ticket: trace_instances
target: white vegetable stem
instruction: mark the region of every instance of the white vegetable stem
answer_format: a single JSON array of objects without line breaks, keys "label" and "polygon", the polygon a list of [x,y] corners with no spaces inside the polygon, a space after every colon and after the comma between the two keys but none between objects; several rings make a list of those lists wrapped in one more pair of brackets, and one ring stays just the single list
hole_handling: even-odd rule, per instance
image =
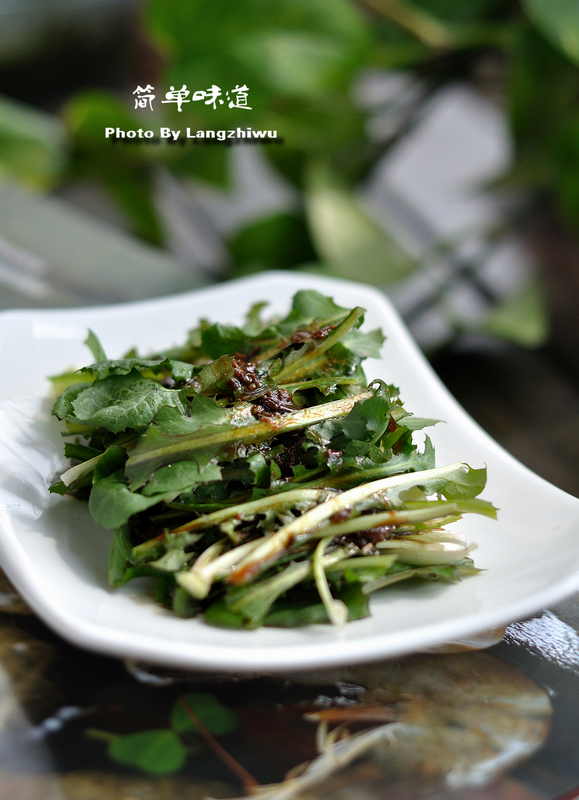
[{"label": "white vegetable stem", "polygon": [[[179,527],[167,532],[171,535],[178,535],[191,531],[217,526],[234,518],[241,520],[250,519],[254,516],[264,511],[276,509],[281,512],[284,508],[306,508],[324,500],[336,492],[331,489],[310,489],[304,488],[283,492],[221,509],[199,517]],[[166,534],[164,533],[133,548],[133,554],[137,560],[144,557],[165,541]],[[229,563],[228,556],[225,560]],[[199,564],[198,558],[195,565]]]},{"label": "white vegetable stem", "polygon": [[333,537],[330,536],[320,541],[315,550],[312,561],[312,567],[315,584],[330,621],[333,625],[344,625],[348,620],[348,608],[342,601],[332,597],[325,571],[323,557],[325,549]]},{"label": "white vegetable stem", "polygon": [[[253,541],[233,548],[222,555],[223,543],[217,542],[202,553],[190,569],[185,572],[176,575],[176,579],[180,586],[197,599],[204,599],[208,594],[215,579],[224,575],[229,571],[236,568],[240,559],[253,549],[257,542]],[[208,552],[214,548],[210,558],[206,557]]]},{"label": "white vegetable stem", "polygon": [[463,541],[446,541],[441,538],[436,540],[431,537],[425,541],[422,535],[415,536],[411,535],[383,541],[377,544],[377,548],[382,551],[387,551],[398,556],[398,561],[406,564],[419,566],[426,565],[439,565],[456,563],[466,557],[474,547],[473,543],[469,545],[464,537],[460,537]]},{"label": "white vegetable stem", "polygon": [[100,454],[96,456],[70,468],[61,475],[62,482],[68,487],[76,480],[86,473],[94,469],[101,458],[103,454]]},{"label": "white vegetable stem", "polygon": [[319,531],[318,535],[323,536],[332,533],[332,536],[341,536],[382,526],[388,526],[413,525],[419,523],[441,518],[460,513],[460,504],[452,501],[417,509],[410,509],[396,510],[359,516],[333,525],[326,526]]},{"label": "white vegetable stem", "polygon": [[460,471],[466,473],[469,469],[468,465],[457,462],[443,467],[392,476],[355,487],[336,496],[317,506],[283,527],[271,536],[257,541],[257,546],[245,557],[238,562],[237,569],[229,575],[229,579],[236,583],[236,578],[253,577],[255,572],[268,565],[283,553],[292,542],[306,540],[321,524],[346,507],[353,507],[373,494],[386,494],[394,489],[398,493],[406,487],[423,486],[432,481],[439,481],[450,477]]},{"label": "white vegetable stem", "polygon": [[171,531],[171,533],[178,534],[183,532],[217,525],[234,517],[248,518],[265,510],[286,506],[290,507],[297,503],[320,502],[332,493],[332,490],[303,488],[280,493],[226,508],[204,515]]}]

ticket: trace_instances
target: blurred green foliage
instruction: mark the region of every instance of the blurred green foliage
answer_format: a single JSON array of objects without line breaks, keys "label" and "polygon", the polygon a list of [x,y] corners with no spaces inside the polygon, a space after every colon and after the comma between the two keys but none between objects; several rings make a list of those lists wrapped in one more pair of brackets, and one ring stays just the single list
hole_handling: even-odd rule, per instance
[{"label": "blurred green foliage", "polygon": [[65,164],[66,130],[57,118],[7,98],[0,97],[0,181],[17,181],[36,189],[44,189],[50,187],[60,177]]},{"label": "blurred green foliage", "polygon": [[120,100],[103,92],[87,92],[74,99],[64,111],[64,118],[71,135],[73,148],[66,179],[87,178],[100,183],[108,190],[113,198],[132,220],[136,233],[146,240],[161,244],[162,233],[153,201],[154,184],[153,180],[154,166],[150,151],[143,147],[127,147],[104,139],[105,127],[118,127],[124,130],[133,129],[136,123],[133,115]]},{"label": "blurred green foliage", "polygon": [[577,64],[579,64],[579,11],[575,0],[523,0],[523,6],[529,17],[536,26],[557,49]]},{"label": "blurred green foliage", "polygon": [[[299,204],[289,213],[276,210],[236,231],[226,244],[230,250],[233,276],[260,269],[302,267],[384,286],[410,274],[418,266],[358,202],[356,188],[380,158],[405,130],[405,126],[387,141],[377,142],[367,135],[368,113],[355,102],[353,86],[364,69],[396,68],[416,77],[425,88],[425,99],[445,82],[470,77],[485,54],[493,53],[503,64],[502,89],[516,147],[513,169],[503,182],[551,195],[568,224],[579,230],[579,5],[573,0],[277,0],[172,0],[147,0],[142,7],[143,36],[160,57],[154,109],[135,109],[128,89],[125,99],[101,92],[87,92],[73,98],[62,113],[69,140],[41,120],[35,129],[21,109],[8,103],[0,109],[0,174],[45,187],[85,177],[102,184],[127,215],[138,235],[157,244],[163,242],[163,226],[154,200],[159,170],[165,169],[180,181],[198,180],[225,189],[231,180],[230,149],[225,146],[178,146],[163,141],[157,147],[141,140],[115,143],[104,137],[104,127],[158,130],[160,126],[197,130],[246,128],[276,130],[285,143],[261,148],[267,159],[298,190]],[[184,84],[192,91],[218,85],[224,92],[246,84],[251,110],[200,101],[185,103],[181,112],[174,103],[160,103],[165,91]],[[541,339],[539,317],[518,326],[522,342]],[[512,325],[504,325],[507,307],[493,325],[506,336],[517,337]],[[538,289],[534,294],[518,317],[536,314]]]},{"label": "blurred green foliage", "polygon": [[238,272],[242,274],[258,271],[262,269],[286,269],[297,265],[315,261],[316,253],[313,249],[308,229],[304,219],[294,214],[286,213],[279,213],[267,216],[242,228],[229,242],[229,249]]},{"label": "blurred green foliage", "polygon": [[218,698],[208,692],[190,692],[174,703],[170,713],[169,727],[146,730],[121,735],[96,729],[88,729],[87,734],[94,739],[98,739],[107,743],[107,755],[115,762],[151,775],[167,775],[180,771],[184,766],[188,756],[204,757],[205,753],[204,741],[199,735],[198,722],[211,737],[219,737],[236,730],[239,725],[239,718],[232,710],[222,704]]}]

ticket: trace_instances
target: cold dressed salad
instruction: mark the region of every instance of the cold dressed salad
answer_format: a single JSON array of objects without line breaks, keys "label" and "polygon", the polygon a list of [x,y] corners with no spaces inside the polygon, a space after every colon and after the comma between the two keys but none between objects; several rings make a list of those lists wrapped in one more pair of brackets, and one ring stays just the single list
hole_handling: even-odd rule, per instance
[{"label": "cold dressed salad", "polygon": [[310,289],[295,294],[290,312],[282,319],[262,320],[263,303],[253,306],[241,328],[202,320],[182,346],[142,358],[132,351],[123,358],[109,361],[92,331],[86,339],[96,363],[52,379],[59,394],[52,413],[66,424],[64,452],[73,464],[49,490],[85,499],[96,523],[115,532],[110,552],[109,579],[113,588],[142,575],[155,578],[156,600],[183,618],[201,614],[208,623],[240,629],[328,622],[339,624],[367,616],[369,595],[401,580],[417,578],[451,582],[476,573],[465,538],[442,527],[468,511],[495,518],[494,506],[478,497],[485,484],[486,472],[459,462],[435,468],[434,449],[427,436],[421,450],[413,441],[413,433],[437,422],[417,417],[404,408],[397,388],[378,380],[368,384],[360,363],[367,357],[378,357],[384,338],[380,330],[362,332],[363,308],[346,309]]}]

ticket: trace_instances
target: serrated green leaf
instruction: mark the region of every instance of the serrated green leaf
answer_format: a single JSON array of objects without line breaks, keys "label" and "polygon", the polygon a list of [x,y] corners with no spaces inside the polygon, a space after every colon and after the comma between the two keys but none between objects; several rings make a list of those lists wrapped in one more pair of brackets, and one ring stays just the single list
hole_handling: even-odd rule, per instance
[{"label": "serrated green leaf", "polygon": [[123,467],[127,457],[126,449],[123,447],[112,445],[100,457],[94,468],[93,477],[93,484],[110,475]]},{"label": "serrated green leaf", "polygon": [[183,394],[178,391],[164,388],[155,381],[141,376],[139,372],[134,370],[126,375],[113,375],[95,382],[89,387],[83,384],[83,388],[71,403],[74,417],[77,422],[91,428],[103,427],[115,433],[129,429],[138,429],[150,423],[160,409],[166,406],[177,408],[184,416],[187,412]]},{"label": "serrated green leaf", "polygon": [[134,370],[145,371],[150,371],[154,373],[165,372],[176,380],[188,380],[191,376],[194,369],[192,365],[180,361],[167,358],[161,359],[143,359],[135,357],[112,360],[99,359],[92,365],[81,368],[80,372],[92,372],[95,380],[101,380],[111,375],[126,375]]},{"label": "serrated green leaf", "polygon": [[161,494],[149,497],[130,491],[123,470],[119,469],[112,474],[98,481],[93,487],[89,500],[89,510],[94,520],[105,529],[113,529],[125,524],[131,516],[155,505],[166,498],[174,499],[175,493]]},{"label": "serrated green leaf", "polygon": [[89,388],[90,384],[86,382],[79,382],[68,385],[55,402],[52,410],[52,414],[62,420],[69,418],[74,416],[73,402],[77,399],[82,392]]},{"label": "serrated green leaf", "polygon": [[412,431],[422,430],[426,427],[431,427],[441,422],[441,420],[430,418],[426,418],[418,417],[413,414],[405,414],[405,415],[397,417],[396,421],[398,425],[400,425]]},{"label": "serrated green leaf", "polygon": [[262,337],[258,334],[255,338],[241,328],[234,326],[216,323],[207,327],[202,331],[201,338],[201,349],[212,359],[218,359],[221,357],[227,357],[231,358],[233,354],[240,353],[249,353],[253,351]]},{"label": "serrated green leaf", "polygon": [[[183,472],[177,472],[179,479],[187,474],[201,476],[205,468],[213,461],[214,464],[221,447],[220,443],[205,445],[206,439],[213,433],[228,435],[226,426],[206,426],[200,431],[195,431],[190,434],[168,434],[151,425],[130,455],[126,467],[126,472],[132,490],[136,490],[153,480],[157,471],[166,466],[173,468],[179,463],[184,462],[193,466],[183,468]],[[166,471],[159,480],[171,479]]]},{"label": "serrated green leaf", "polygon": [[468,499],[476,497],[484,488],[486,484],[487,471],[486,468],[475,469],[462,465],[463,469],[458,469],[448,475],[440,484],[429,486],[428,489],[437,491],[449,500],[453,500]]},{"label": "serrated green leaf", "polygon": [[354,353],[362,358],[380,358],[382,346],[386,338],[380,329],[376,329],[372,331],[366,332],[357,329],[353,329],[344,336],[341,341],[344,346]]},{"label": "serrated green leaf", "polygon": [[189,403],[189,415],[183,416],[177,408],[169,407],[162,408],[155,417],[154,426],[164,433],[176,435],[183,434],[191,434],[202,430],[209,426],[217,426],[231,423],[231,414],[229,410],[219,407],[214,399],[201,396],[194,396]]},{"label": "serrated green leaf", "polygon": [[161,467],[157,470],[152,478],[142,490],[143,496],[152,496],[156,494],[168,492],[178,494],[192,489],[200,484],[220,480],[222,476],[221,468],[214,459],[205,460],[205,454],[200,454],[197,460],[187,461],[181,461]]},{"label": "serrated green leaf", "polygon": [[81,444],[77,442],[66,442],[64,446],[64,453],[66,458],[77,460],[83,462],[100,455],[101,451],[95,448]]},{"label": "serrated green leaf", "polygon": [[316,321],[320,327],[334,323],[346,317],[348,313],[348,309],[339,306],[330,298],[315,290],[300,290],[294,296],[290,313],[278,323],[278,327],[282,334],[287,334],[301,328],[308,328]]},{"label": "serrated green leaf", "polygon": [[[235,379],[235,366],[237,359],[230,355],[221,355],[212,362],[201,369],[198,376],[198,381],[200,385],[199,393],[205,395],[231,394],[232,387]],[[205,335],[209,332],[205,330],[203,348],[212,355],[221,350],[227,348],[229,352],[242,352],[247,341],[247,336],[234,342],[222,339],[219,347],[214,346],[215,343],[209,344],[205,342]],[[239,348],[234,348],[234,344],[240,344]],[[230,329],[232,330],[239,331],[239,329]],[[228,347],[228,343],[233,346]],[[218,332],[222,334],[223,330]]]},{"label": "serrated green leaf", "polygon": [[[390,419],[390,400],[385,394],[377,394],[372,397],[357,403],[349,414],[344,418],[323,423],[315,428],[323,437],[329,439],[331,446],[336,449],[344,451],[345,455],[359,456],[368,454],[368,442],[378,440],[386,430]],[[357,441],[363,447],[356,447]]]}]

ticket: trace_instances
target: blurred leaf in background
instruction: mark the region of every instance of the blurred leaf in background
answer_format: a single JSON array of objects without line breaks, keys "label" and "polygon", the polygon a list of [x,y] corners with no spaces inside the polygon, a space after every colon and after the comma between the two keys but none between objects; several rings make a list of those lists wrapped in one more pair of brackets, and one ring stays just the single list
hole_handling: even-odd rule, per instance
[{"label": "blurred leaf in background", "polygon": [[[62,122],[32,117],[14,105],[0,106],[1,174],[44,188],[86,180],[102,185],[129,220],[138,236],[156,244],[169,241],[159,195],[159,178],[178,186],[193,208],[212,185],[213,199],[231,197],[241,156],[222,144],[207,145],[104,139],[104,127],[159,130],[162,125],[180,131],[253,129],[277,131],[284,143],[260,147],[258,158],[292,187],[298,200],[286,206],[264,208],[259,216],[249,213],[232,224],[210,218],[206,207],[192,209],[197,223],[223,239],[222,263],[210,279],[274,268],[314,270],[387,287],[423,274],[430,253],[415,254],[361,200],[360,188],[399,141],[420,124],[441,86],[475,78],[490,60],[499,65],[492,91],[503,97],[514,144],[513,162],[502,186],[525,189],[530,209],[536,198],[552,198],[570,226],[579,231],[579,5],[568,0],[346,0],[240,0],[233,4],[224,0],[147,0],[142,7],[142,35],[157,67],[147,80],[154,86],[154,109],[134,109],[134,83],[123,92],[85,91],[69,100],[62,114],[71,142],[67,152]],[[522,279],[519,290],[499,303],[480,328],[531,345],[545,337],[545,309],[537,282]],[[373,107],[362,105],[355,89],[362,74],[393,70],[419,88],[419,98],[400,111],[400,98],[377,101]],[[165,96],[172,86],[178,91],[184,85],[192,93],[180,109]],[[230,103],[234,89],[247,86],[247,108]],[[390,117],[385,135],[375,123],[380,114]],[[207,93],[203,99],[192,99],[198,91]]]},{"label": "blurred leaf in background", "polygon": [[65,118],[74,144],[66,178],[70,180],[80,177],[102,183],[108,190],[113,198],[132,221],[136,234],[155,245],[162,242],[161,228],[153,200],[153,176],[154,164],[146,145],[141,147],[132,145],[132,140],[127,144],[121,140],[117,142],[104,136],[105,128],[112,127],[124,130],[136,130],[143,125],[120,100],[103,92],[84,93],[71,102],[65,112]]},{"label": "blurred leaf in background", "polygon": [[577,64],[579,64],[579,11],[575,0],[523,0],[523,6],[529,17],[536,26],[556,48]]},{"label": "blurred leaf in background", "polygon": [[544,343],[548,334],[548,320],[542,295],[543,287],[537,280],[531,280],[524,283],[519,292],[497,307],[485,320],[482,330],[493,335],[516,343],[525,347],[537,347]]},{"label": "blurred leaf in background", "polygon": [[414,267],[414,262],[368,214],[354,195],[325,162],[312,162],[307,173],[305,189],[305,200],[308,221],[318,256],[327,263],[328,271],[335,276],[352,279],[355,274],[358,279],[380,287],[406,276]]},{"label": "blurred leaf in background", "polygon": [[0,181],[17,181],[35,189],[49,189],[59,180],[66,161],[67,134],[65,126],[59,118],[6,97],[0,97]]},{"label": "blurred leaf in background", "polygon": [[286,269],[299,264],[314,261],[316,257],[305,221],[297,215],[288,213],[278,213],[261,219],[244,227],[229,242],[229,250],[236,266],[235,275],[246,274],[264,269]]}]

